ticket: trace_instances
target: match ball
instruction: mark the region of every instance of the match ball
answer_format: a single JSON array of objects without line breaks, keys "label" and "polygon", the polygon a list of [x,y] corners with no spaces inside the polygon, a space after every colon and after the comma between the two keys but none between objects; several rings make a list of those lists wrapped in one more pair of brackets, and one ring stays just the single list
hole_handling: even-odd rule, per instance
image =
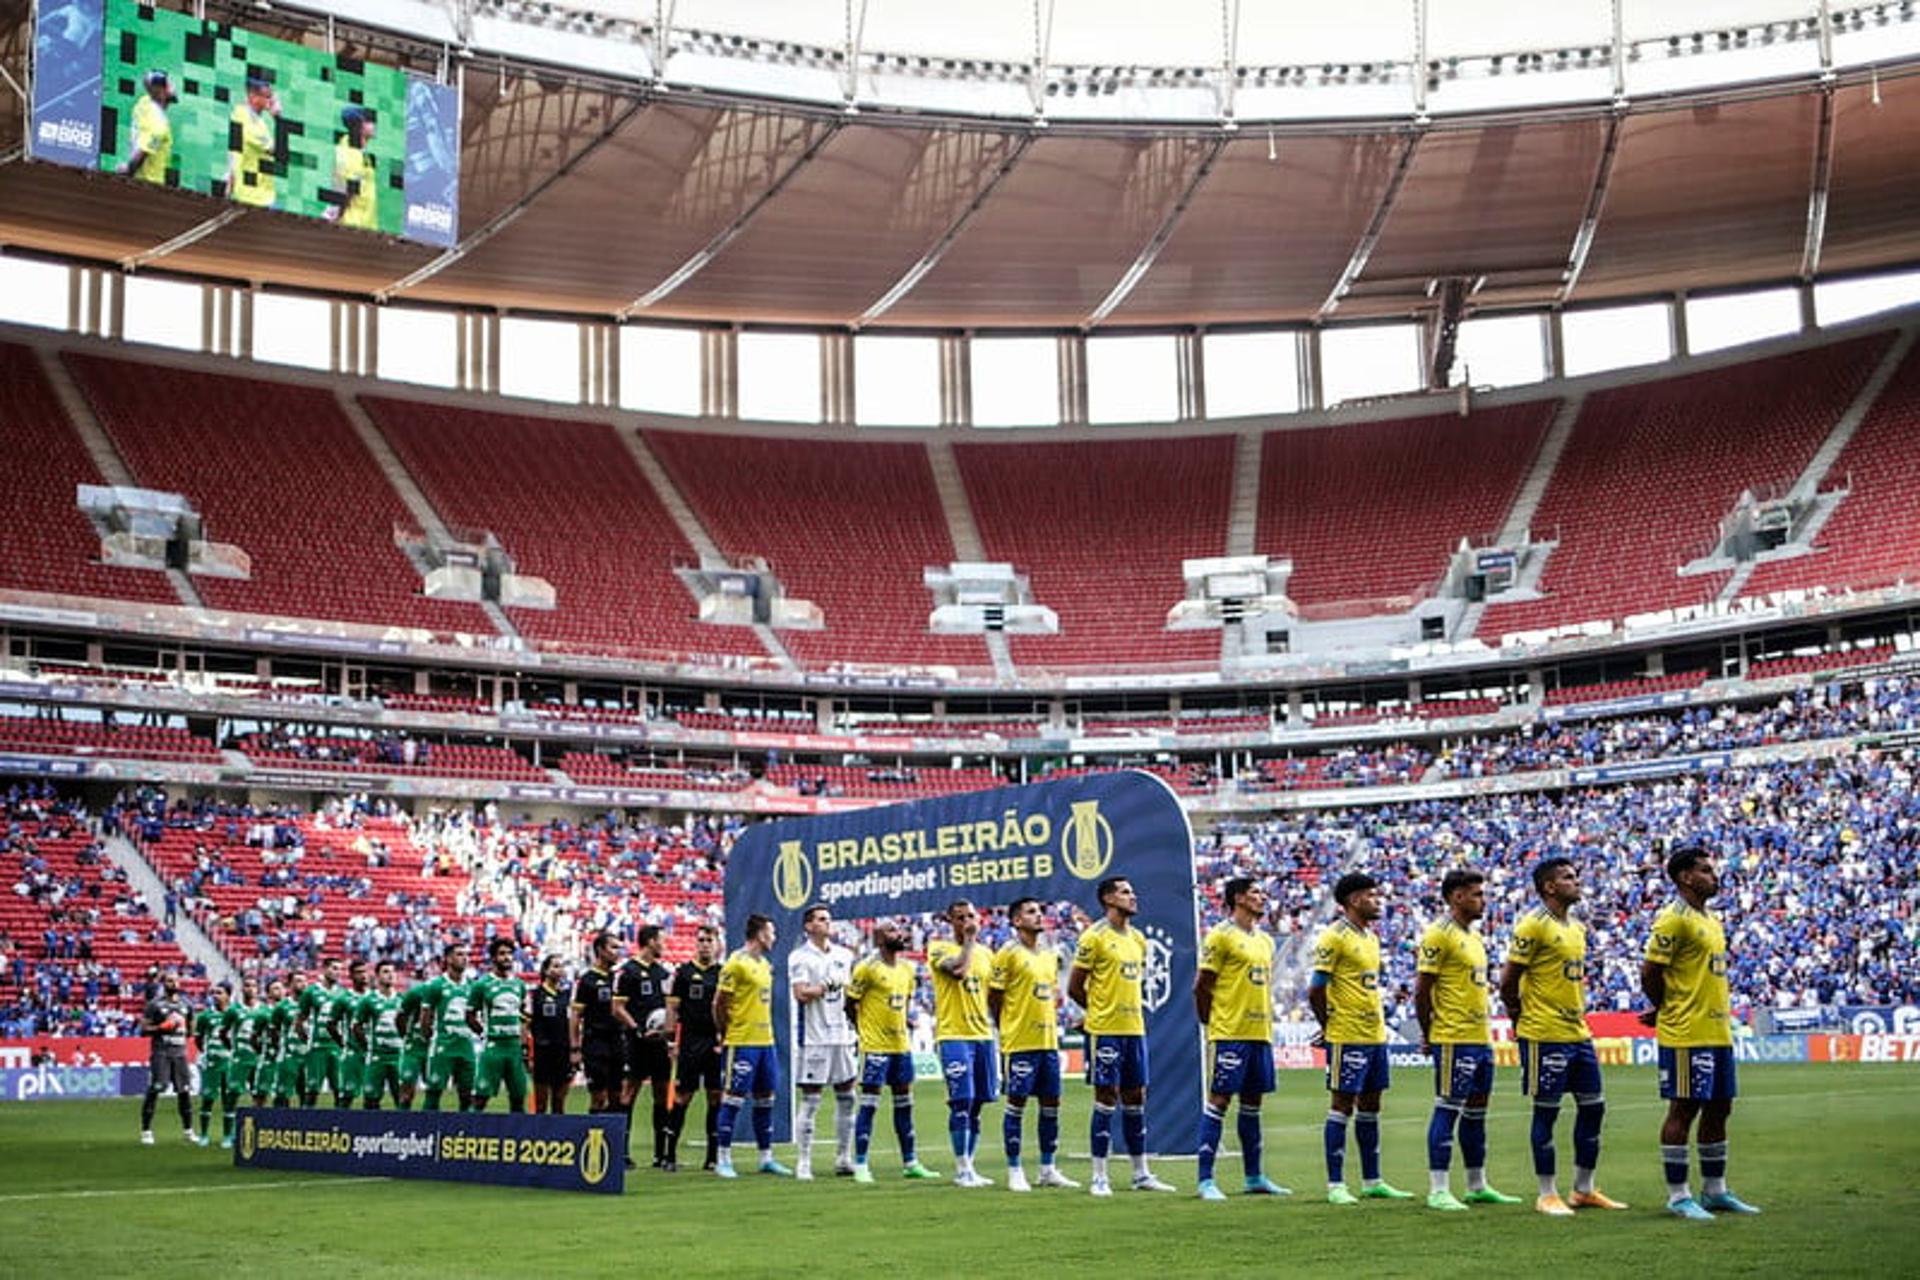
[{"label": "match ball", "polygon": [[665,1027],[667,1019],[667,1010],[663,1007],[652,1010],[647,1016],[644,1026],[645,1033],[656,1034],[662,1031]]}]

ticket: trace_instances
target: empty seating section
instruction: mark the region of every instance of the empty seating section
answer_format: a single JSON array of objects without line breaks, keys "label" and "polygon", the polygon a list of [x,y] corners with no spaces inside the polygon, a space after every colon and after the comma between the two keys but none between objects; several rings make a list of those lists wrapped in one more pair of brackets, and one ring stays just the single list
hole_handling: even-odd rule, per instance
[{"label": "empty seating section", "polygon": [[79,596],[178,604],[178,599],[164,575],[154,571],[112,568],[99,564],[99,537],[76,506],[76,485],[105,483],[63,410],[33,350],[0,343],[0,402],[4,402],[5,465],[0,467],[0,507],[7,513],[0,523],[0,588]]},{"label": "empty seating section", "polygon": [[96,721],[59,720],[9,715],[0,717],[0,749],[37,754],[81,755],[220,763],[221,755],[213,742],[193,735],[187,729],[128,724],[109,725]]},{"label": "empty seating section", "polygon": [[182,493],[206,519],[210,539],[236,544],[252,558],[252,579],[194,578],[202,598],[213,608],[449,632],[492,634],[492,624],[476,606],[423,597],[418,574],[393,540],[394,527],[411,519],[330,390],[68,353],[64,360],[137,480],[146,487]]},{"label": "empty seating section", "polygon": [[381,695],[381,700],[388,709],[407,711],[419,711],[440,714],[492,715],[495,709],[486,701],[476,697],[448,694],[388,692]]},{"label": "empty seating section", "polygon": [[539,782],[551,782],[551,777],[508,748],[444,743],[414,744],[413,762],[409,763],[396,744],[369,739],[309,737],[292,740],[251,733],[239,740],[237,747],[257,765],[324,772],[389,773],[413,776]]},{"label": "empty seating section", "polygon": [[772,785],[796,789],[803,794],[868,799],[907,799],[989,789],[1006,785],[1006,780],[990,769],[966,768],[956,769],[798,764],[781,764],[768,767],[765,779]]},{"label": "empty seating section", "polygon": [[763,656],[765,651],[750,629],[700,625],[694,598],[673,572],[675,559],[691,559],[693,551],[621,440],[607,424],[533,417],[363,395],[365,406],[443,520],[496,534],[519,572],[548,579],[557,595],[555,610],[509,609],[522,634],[550,646],[660,656],[687,654]]},{"label": "empty seating section", "polygon": [[1007,740],[1040,737],[1046,721],[1036,719],[978,721],[974,720],[880,720],[866,719],[846,726],[846,733],[863,737],[963,739],[996,736]]},{"label": "empty seating section", "polygon": [[1167,632],[1167,611],[1185,596],[1182,560],[1224,555],[1232,494],[1234,441],[1229,435],[1177,439],[956,445],[954,450],[987,555],[1029,574],[1036,602],[1058,611],[1060,634],[1010,636],[1012,655],[1023,668],[1118,666],[1148,662],[1218,664],[1221,639],[1219,631]]},{"label": "empty seating section", "polygon": [[1772,591],[1820,586],[1865,589],[1920,577],[1920,464],[1920,347],[1906,357],[1827,474],[1822,487],[1829,490],[1846,484],[1850,491],[1813,538],[1817,554],[1757,565],[1742,591],[1743,596],[1762,596]]},{"label": "empty seating section", "polygon": [[722,552],[733,557],[764,556],[788,596],[814,601],[824,612],[824,631],[782,631],[781,638],[796,660],[813,667],[837,661],[985,667],[991,658],[979,637],[931,635],[926,623],[934,602],[922,579],[925,567],[953,562],[955,553],[926,449],[918,443],[826,441],[648,431],[645,438]]},{"label": "empty seating section", "polygon": [[1724,572],[1679,576],[1679,567],[1711,550],[1719,524],[1745,489],[1763,494],[1787,489],[1805,467],[1889,346],[1890,334],[1877,334],[1828,346],[1659,381],[1596,392],[1588,397],[1532,524],[1535,537],[1560,539],[1544,568],[1543,599],[1490,606],[1477,630],[1484,637],[1692,605],[1713,599],[1728,578]]},{"label": "empty seating section", "polygon": [[1480,409],[1465,419],[1452,414],[1267,433],[1264,439],[1256,547],[1261,554],[1291,557],[1294,567],[1288,594],[1301,605],[1391,598],[1415,594],[1439,581],[1459,540],[1497,534],[1559,405],[1555,400]]},{"label": "empty seating section", "polygon": [[1640,679],[1613,681],[1590,684],[1558,687],[1545,692],[1544,705],[1563,705],[1601,702],[1695,688],[1704,683],[1710,676],[1705,669]]},{"label": "empty seating section", "polygon": [[643,766],[620,761],[609,756],[585,752],[568,752],[560,760],[560,770],[577,782],[593,785],[682,790],[739,791],[750,785],[754,779],[746,771],[729,769],[725,766],[693,763],[677,767]]},{"label": "empty seating section", "polygon": [[1878,664],[1892,660],[1898,652],[1891,646],[1878,646],[1870,648],[1803,655],[1795,655],[1751,663],[1747,678],[1755,680],[1837,670]]},{"label": "empty seating section", "polygon": [[797,714],[786,716],[739,714],[717,711],[678,711],[673,713],[673,720],[685,729],[704,732],[741,732],[787,734],[813,733],[818,731],[817,720],[812,716]]}]

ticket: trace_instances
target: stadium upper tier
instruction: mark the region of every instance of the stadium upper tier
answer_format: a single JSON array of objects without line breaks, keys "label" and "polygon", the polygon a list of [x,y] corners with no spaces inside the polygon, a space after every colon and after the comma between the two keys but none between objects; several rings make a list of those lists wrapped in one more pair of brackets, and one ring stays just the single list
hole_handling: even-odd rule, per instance
[{"label": "stadium upper tier", "polygon": [[[0,583],[24,607],[99,601],[130,627],[221,628],[235,639],[301,628],[355,638],[645,662],[808,682],[872,675],[1030,688],[1088,673],[1189,671],[1218,684],[1404,655],[1415,641],[1445,640],[1455,666],[1537,654],[1549,635],[1689,621],[1657,611],[1755,604],[1778,590],[1902,591],[1920,569],[1920,528],[1909,518],[1920,379],[1910,331],[1879,330],[1738,358],[1500,393],[1463,414],[1412,416],[1401,406],[1240,424],[1230,433],[1011,434],[798,432],[790,439],[705,423],[676,430],[612,411],[497,412],[476,396],[413,398],[313,375],[241,376],[220,360],[129,358],[108,347],[0,346],[0,394],[15,405],[20,464],[0,475],[9,520]],[[250,577],[102,567],[105,525],[72,504],[76,485],[98,484],[104,472],[180,497],[205,523],[193,536],[238,546],[251,560]],[[973,634],[935,634],[929,616],[979,585],[930,582],[958,561],[1010,564],[1021,604],[1054,620],[996,630],[983,606],[957,609]],[[506,571],[552,585],[551,606],[447,600],[418,540],[437,538],[440,556],[504,556]],[[1266,584],[1199,601],[1196,559],[1263,557]],[[1485,579],[1487,548],[1518,559],[1511,585]],[[1837,595],[1819,607],[1866,607]]]}]

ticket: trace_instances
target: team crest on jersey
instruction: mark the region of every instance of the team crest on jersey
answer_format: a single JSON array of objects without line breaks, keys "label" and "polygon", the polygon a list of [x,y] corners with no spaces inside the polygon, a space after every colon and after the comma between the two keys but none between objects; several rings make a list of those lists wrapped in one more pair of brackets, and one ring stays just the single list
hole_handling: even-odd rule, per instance
[{"label": "team crest on jersey", "polygon": [[1146,943],[1146,955],[1144,971],[1141,977],[1142,1004],[1147,1010],[1159,1011],[1173,995],[1173,946],[1171,937],[1156,926],[1141,927]]}]

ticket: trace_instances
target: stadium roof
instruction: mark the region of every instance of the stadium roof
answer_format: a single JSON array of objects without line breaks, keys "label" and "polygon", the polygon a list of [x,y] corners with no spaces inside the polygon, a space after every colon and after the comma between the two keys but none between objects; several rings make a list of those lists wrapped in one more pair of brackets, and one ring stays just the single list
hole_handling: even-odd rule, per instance
[{"label": "stadium roof", "polygon": [[[1467,114],[1222,123],[1028,120],[828,107],[599,77],[479,58],[466,63],[461,244],[448,254],[269,213],[234,214],[205,200],[23,162],[0,166],[0,243],[124,265],[375,298],[626,318],[898,328],[1108,328],[1310,322],[1408,314],[1426,303],[1435,280],[1466,277],[1478,309],[1578,303],[1892,268],[1920,262],[1920,62],[1642,98]],[[0,155],[21,138],[17,99],[0,108]],[[370,55],[407,61],[409,49],[364,32]],[[0,35],[9,63],[25,43],[18,28]]]}]

